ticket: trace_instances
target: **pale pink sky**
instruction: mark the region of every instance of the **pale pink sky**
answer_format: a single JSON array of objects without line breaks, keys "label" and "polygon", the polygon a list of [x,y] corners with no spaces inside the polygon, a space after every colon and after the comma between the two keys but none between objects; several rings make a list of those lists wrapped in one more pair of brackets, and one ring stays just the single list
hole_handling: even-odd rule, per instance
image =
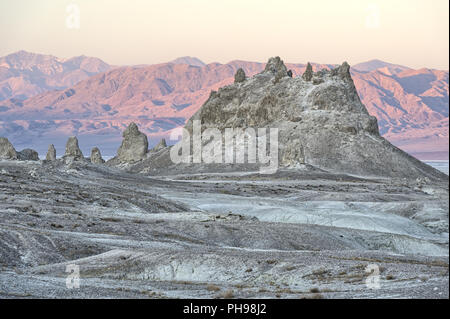
[{"label": "pale pink sky", "polygon": [[[195,56],[206,62],[228,62],[234,59],[257,61],[266,61],[269,56],[279,55],[287,62],[304,62],[339,63],[345,60],[352,64],[376,58],[417,68],[424,67],[448,69],[449,49],[449,9],[448,0],[228,0],[122,0],[1,0],[0,5],[0,56],[20,50],[50,54],[61,57],[69,57],[83,54],[99,57],[112,64],[148,64],[168,61],[180,56]],[[79,29],[74,17],[79,9]],[[72,2],[76,7],[68,7]]]}]

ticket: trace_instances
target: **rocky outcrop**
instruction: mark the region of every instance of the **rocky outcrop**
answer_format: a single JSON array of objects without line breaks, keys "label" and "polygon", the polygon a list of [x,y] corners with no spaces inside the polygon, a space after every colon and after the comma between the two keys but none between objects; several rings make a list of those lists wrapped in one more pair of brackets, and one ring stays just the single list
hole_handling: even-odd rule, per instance
[{"label": "rocky outcrop", "polygon": [[287,76],[287,69],[283,61],[278,55],[277,57],[273,57],[269,59],[265,67],[264,73],[279,74],[277,73],[283,74]]},{"label": "rocky outcrop", "polygon": [[98,147],[94,147],[91,151],[91,154],[90,159],[91,163],[96,164],[101,164],[105,163],[101,155],[101,153]]},{"label": "rocky outcrop", "polygon": [[46,160],[48,161],[52,161],[56,160],[56,150],[53,144],[50,144],[48,150],[47,154],[46,155]]},{"label": "rocky outcrop", "polygon": [[240,83],[245,81],[246,77],[246,75],[243,69],[241,68],[239,68],[236,73],[234,77],[234,82],[236,83]]},{"label": "rocky outcrop", "polygon": [[300,164],[307,164],[331,172],[371,176],[380,176],[406,178],[414,178],[426,176],[436,179],[446,179],[446,175],[408,155],[380,136],[376,118],[370,115],[360,100],[349,72],[350,67],[346,62],[330,71],[324,70],[313,73],[310,63],[302,77],[290,78],[280,57],[270,58],[264,71],[238,85],[234,84],[221,88],[207,100],[200,110],[187,122],[186,128],[191,134],[194,120],[202,121],[202,130],[209,128],[217,128],[222,132],[227,128],[277,128],[279,132],[278,140],[279,162],[280,167],[295,167]]},{"label": "rocky outcrop", "polygon": [[167,147],[166,140],[163,138],[156,146],[151,149],[151,152],[157,152],[161,150],[166,148]]},{"label": "rocky outcrop", "polygon": [[139,130],[136,124],[132,122],[123,133],[123,140],[121,145],[118,150],[117,157],[118,161],[122,163],[134,163],[140,161],[145,158],[146,154],[148,151],[148,143],[147,136],[141,132]]},{"label": "rocky outcrop", "polygon": [[17,152],[13,146],[9,141],[7,138],[1,137],[0,138],[0,159],[18,160],[29,161],[38,161],[39,159],[38,153],[34,150],[30,149],[25,149],[19,152]]},{"label": "rocky outcrop", "polygon": [[83,154],[79,147],[77,138],[73,136],[74,137],[69,137],[68,142],[67,140],[64,158],[69,158],[75,160],[83,160],[84,158]]},{"label": "rocky outcrop", "polygon": [[311,80],[313,76],[313,73],[312,66],[308,61],[305,72],[303,73],[302,78],[306,81],[311,81]]},{"label": "rocky outcrop", "polygon": [[263,72],[274,74],[275,76],[273,80],[274,84],[278,83],[283,77],[291,77],[289,74],[287,69],[280,57],[276,57],[270,58],[268,62],[265,67],[265,71]]},{"label": "rocky outcrop", "polygon": [[0,138],[0,159],[6,159],[13,160],[18,158],[18,155],[12,144],[11,144],[7,138],[1,137]]},{"label": "rocky outcrop", "polygon": [[19,161],[20,160],[25,160],[34,161],[38,161],[39,159],[39,157],[38,152],[32,149],[25,149],[17,153]]}]

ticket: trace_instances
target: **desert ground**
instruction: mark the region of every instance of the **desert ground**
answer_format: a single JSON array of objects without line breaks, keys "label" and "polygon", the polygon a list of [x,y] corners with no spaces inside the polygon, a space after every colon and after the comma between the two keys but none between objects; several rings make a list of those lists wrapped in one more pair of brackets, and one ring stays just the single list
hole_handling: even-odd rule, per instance
[{"label": "desert ground", "polygon": [[[0,298],[448,298],[449,284],[448,261],[448,184],[436,182],[427,184],[399,179],[366,178],[342,174],[331,174],[306,165],[295,169],[282,169],[269,177],[256,172],[186,173],[149,176],[83,161],[23,161],[1,160],[0,168]],[[80,274],[79,288],[67,288],[67,265],[78,265]],[[369,266],[379,269],[378,287],[371,286]]]}]

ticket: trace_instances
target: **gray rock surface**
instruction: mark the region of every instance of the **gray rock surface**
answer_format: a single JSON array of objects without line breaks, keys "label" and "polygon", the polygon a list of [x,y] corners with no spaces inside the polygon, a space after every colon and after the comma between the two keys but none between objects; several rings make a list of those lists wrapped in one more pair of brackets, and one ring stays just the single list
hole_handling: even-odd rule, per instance
[{"label": "gray rock surface", "polygon": [[166,148],[167,146],[166,140],[163,138],[158,144],[151,149],[151,152],[157,152],[161,150]]},{"label": "gray rock surface", "polygon": [[4,137],[0,137],[0,159],[17,159],[18,157],[17,153],[13,146],[9,141],[8,139]]},{"label": "gray rock surface", "polygon": [[74,160],[80,160],[84,159],[83,153],[82,152],[79,147],[77,137],[72,136],[74,137],[69,137],[68,142],[67,140],[64,158],[70,158]]},{"label": "gray rock surface", "polygon": [[313,69],[307,68],[305,79],[301,77],[292,78],[285,76],[280,78],[279,74],[286,74],[286,68],[279,57],[269,59],[265,70],[239,85],[233,84],[220,88],[216,94],[212,94],[202,107],[186,124],[186,129],[191,133],[193,120],[201,120],[203,130],[207,128],[217,128],[222,132],[227,128],[279,128],[279,166],[292,167],[301,164],[307,164],[331,172],[370,176],[398,177],[412,179],[427,176],[434,179],[447,179],[446,175],[414,158],[391,144],[379,135],[377,119],[370,115],[360,100],[349,72],[350,66],[346,63],[330,71],[324,70],[313,75],[321,80],[313,83],[309,80]]},{"label": "gray rock surface", "polygon": [[306,81],[311,81],[311,80],[313,76],[313,73],[312,66],[308,61],[305,72],[303,73],[302,78]]},{"label": "gray rock surface", "polygon": [[17,153],[19,161],[20,160],[25,160],[38,161],[39,159],[39,157],[38,152],[32,149],[25,149]]},{"label": "gray rock surface", "polygon": [[235,76],[234,77],[234,82],[236,83],[240,83],[245,81],[246,77],[245,71],[241,68],[239,68],[236,72]]},{"label": "gray rock surface", "polygon": [[90,159],[91,163],[97,164],[101,164],[105,163],[104,159],[102,158],[101,153],[98,147],[94,147],[91,152],[91,154]]},{"label": "gray rock surface", "polygon": [[276,56],[278,57],[273,57],[269,59],[265,67],[264,73],[271,73],[275,75],[279,73],[279,74],[283,74],[287,76],[287,69],[280,57]]},{"label": "gray rock surface", "polygon": [[139,130],[136,124],[132,122],[123,133],[123,140],[121,145],[118,151],[117,156],[118,160],[122,163],[134,163],[139,161],[143,159],[148,151],[148,143],[147,136],[141,132]]},{"label": "gray rock surface", "polygon": [[53,144],[50,144],[46,155],[46,160],[48,161],[52,161],[56,160],[56,150]]}]

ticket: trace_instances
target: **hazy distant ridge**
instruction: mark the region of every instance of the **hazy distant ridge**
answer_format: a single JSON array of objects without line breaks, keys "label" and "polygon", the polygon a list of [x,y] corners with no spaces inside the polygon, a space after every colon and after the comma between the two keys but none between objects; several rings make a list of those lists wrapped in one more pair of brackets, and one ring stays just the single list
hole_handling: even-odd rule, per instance
[{"label": "hazy distant ridge", "polygon": [[[201,60],[193,57],[184,57],[162,64],[134,67],[113,68],[99,59],[82,56],[66,60],[62,60],[52,56],[34,54],[21,51],[15,54],[0,58],[0,94],[5,99],[0,102],[0,136],[6,136],[19,147],[34,147],[43,153],[51,141],[60,152],[68,135],[79,135],[82,149],[98,145],[107,156],[113,154],[120,143],[122,131],[130,121],[135,121],[154,143],[173,129],[180,126],[197,111],[208,97],[211,91],[232,82],[234,74],[239,67],[243,68],[248,76],[263,71],[264,63],[235,60],[226,64],[214,63],[205,65]],[[412,153],[448,152],[448,71],[425,69],[418,70],[377,60],[356,64],[352,69],[352,76],[361,99],[371,114],[377,116],[381,133],[393,143]],[[304,72],[305,64],[287,64],[296,77]],[[314,71],[334,66],[325,64],[313,64]]]}]

